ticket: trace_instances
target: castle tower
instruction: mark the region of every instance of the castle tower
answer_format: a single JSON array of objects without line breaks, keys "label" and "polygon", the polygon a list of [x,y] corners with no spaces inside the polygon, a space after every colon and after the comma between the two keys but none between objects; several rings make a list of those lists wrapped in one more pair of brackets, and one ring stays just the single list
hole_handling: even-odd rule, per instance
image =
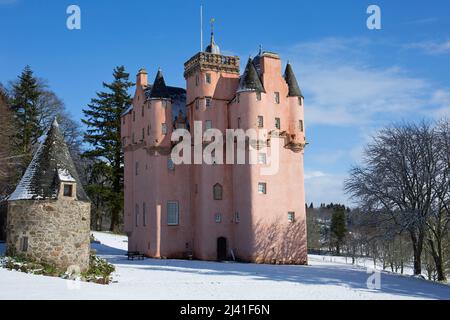
[{"label": "castle tower", "polygon": [[7,250],[10,255],[21,254],[35,261],[50,264],[62,269],[66,269],[70,266],[78,266],[82,272],[89,268],[90,236],[90,201],[83,188],[66,144],[55,119],[45,135],[29,166],[14,192],[8,199],[7,232]]}]

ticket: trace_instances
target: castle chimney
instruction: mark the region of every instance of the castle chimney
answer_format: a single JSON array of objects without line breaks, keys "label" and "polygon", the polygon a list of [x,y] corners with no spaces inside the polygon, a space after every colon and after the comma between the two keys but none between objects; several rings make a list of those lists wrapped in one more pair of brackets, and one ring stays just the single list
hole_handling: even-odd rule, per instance
[{"label": "castle chimney", "polygon": [[148,74],[145,68],[141,68],[138,73],[136,77],[136,86],[139,87],[144,87],[148,85]]}]

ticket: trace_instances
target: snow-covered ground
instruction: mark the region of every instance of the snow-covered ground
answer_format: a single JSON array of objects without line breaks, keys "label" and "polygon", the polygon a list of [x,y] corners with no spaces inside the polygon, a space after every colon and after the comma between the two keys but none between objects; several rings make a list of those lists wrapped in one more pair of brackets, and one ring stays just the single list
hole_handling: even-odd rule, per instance
[{"label": "snow-covered ground", "polygon": [[166,260],[147,259],[143,261],[128,261],[124,255],[127,249],[127,237],[95,232],[94,236],[102,243],[93,245],[99,255],[107,259],[116,266],[115,282],[108,286],[68,281],[57,278],[31,275],[0,269],[0,299],[180,299],[184,300],[199,299],[223,299],[227,300],[242,299],[421,299],[450,299],[450,286],[434,283],[424,280],[381,272],[380,289],[367,289],[367,280],[370,275],[363,267],[353,266],[337,261],[330,261],[320,256],[310,256],[309,266],[293,266],[206,262],[198,261]]}]

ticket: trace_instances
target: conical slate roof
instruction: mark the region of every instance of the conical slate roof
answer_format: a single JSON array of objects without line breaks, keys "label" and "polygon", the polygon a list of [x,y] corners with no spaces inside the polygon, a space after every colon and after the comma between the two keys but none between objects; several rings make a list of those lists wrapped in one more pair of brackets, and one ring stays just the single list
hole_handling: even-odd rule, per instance
[{"label": "conical slate roof", "polygon": [[288,96],[293,97],[303,97],[302,93],[300,89],[294,73],[291,65],[288,63],[286,67],[285,73],[284,77],[288,85],[289,91]]},{"label": "conical slate roof", "polygon": [[163,98],[167,99],[170,98],[168,90],[161,70],[158,70],[155,80],[151,89],[150,98],[151,99],[159,99]]},{"label": "conical slate roof", "polygon": [[9,201],[20,200],[33,200],[56,199],[58,194],[60,182],[67,182],[76,183],[76,198],[80,201],[90,201],[83,188],[64,138],[59,129],[56,118],[43,137],[40,138],[41,142],[33,158],[24,175],[14,191],[8,199]]},{"label": "conical slate roof", "polygon": [[246,67],[244,73],[241,78],[239,87],[238,91],[250,91],[265,92],[265,90],[258,75],[257,71],[252,61],[252,59],[249,59]]}]

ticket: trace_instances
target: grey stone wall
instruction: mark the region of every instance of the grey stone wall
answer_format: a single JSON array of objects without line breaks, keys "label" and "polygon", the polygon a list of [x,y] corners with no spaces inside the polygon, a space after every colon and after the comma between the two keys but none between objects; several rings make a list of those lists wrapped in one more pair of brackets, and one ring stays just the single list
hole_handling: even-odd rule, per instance
[{"label": "grey stone wall", "polygon": [[27,200],[19,201],[10,201],[8,205],[7,226],[7,254],[12,255],[19,254],[36,261],[51,264],[63,269],[73,265],[78,265],[83,272],[89,265],[90,241],[90,203],[70,200],[47,200],[43,201]]}]

